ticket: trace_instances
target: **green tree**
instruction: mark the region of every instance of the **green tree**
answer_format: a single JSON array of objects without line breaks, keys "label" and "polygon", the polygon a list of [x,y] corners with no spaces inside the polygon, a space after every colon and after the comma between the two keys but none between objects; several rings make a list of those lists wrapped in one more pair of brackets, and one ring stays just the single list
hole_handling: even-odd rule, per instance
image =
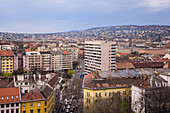
[{"label": "green tree", "polygon": [[70,75],[71,75],[76,73],[72,70],[68,70],[67,74]]},{"label": "green tree", "polygon": [[12,76],[14,74],[10,73],[4,73],[3,77]]}]

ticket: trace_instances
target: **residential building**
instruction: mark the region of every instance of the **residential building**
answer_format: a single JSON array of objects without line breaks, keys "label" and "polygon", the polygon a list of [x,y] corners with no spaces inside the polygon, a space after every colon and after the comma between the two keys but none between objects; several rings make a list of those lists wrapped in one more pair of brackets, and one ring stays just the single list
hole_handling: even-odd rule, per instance
[{"label": "residential building", "polygon": [[42,51],[44,52],[40,52],[41,56],[42,59],[41,58],[42,63],[41,61],[42,65],[42,70],[45,71],[50,71],[51,69],[51,52],[49,51]]},{"label": "residential building", "polygon": [[36,81],[33,80],[35,79],[30,79],[32,78],[28,76],[30,75],[18,75],[15,77],[14,75],[13,79],[14,77],[14,85],[15,87],[19,87],[22,89],[20,89],[22,94],[25,93],[27,93],[34,90],[36,87]]},{"label": "residential building", "polygon": [[14,69],[14,55],[12,51],[3,50],[5,51],[0,51],[0,71],[3,73],[12,73]]},{"label": "residential building", "polygon": [[56,52],[51,52],[51,69],[52,71],[61,70],[68,69],[72,69],[72,56],[70,52],[66,51],[54,51]]},{"label": "residential building", "polygon": [[10,43],[6,42],[2,43],[0,43],[0,49],[3,50],[11,50],[11,46]]},{"label": "residential building", "polygon": [[21,110],[21,104],[20,106],[21,97],[19,88],[15,87],[10,87],[12,88],[0,88],[0,93],[1,91],[0,96],[0,113],[22,113],[20,112]]},{"label": "residential building", "polygon": [[[83,87],[84,95],[84,104],[85,106],[89,104],[89,103],[93,103],[93,101],[97,99],[99,97],[104,98],[108,98],[115,95],[116,94],[120,95],[125,96],[131,92],[131,84],[132,84],[140,80],[140,78],[136,77],[122,78],[116,77],[118,78],[108,79],[103,79],[99,77],[101,76],[96,73],[92,73],[90,74],[85,76],[84,81]],[[130,94],[129,96],[131,96]]]},{"label": "residential building", "polygon": [[99,40],[97,41],[85,41],[85,64],[84,62],[85,66],[85,73],[86,75],[93,71],[99,70],[100,71],[111,71],[115,69],[116,69],[116,64],[115,66],[116,60],[116,56],[115,58],[116,52],[116,42],[112,41]]},{"label": "residential building", "polygon": [[21,111],[23,113],[52,113],[53,103],[53,96],[52,89],[47,86],[45,86],[45,87],[42,91],[34,92],[26,93],[22,96]]},{"label": "residential building", "polygon": [[40,52],[26,52],[26,55],[24,59],[26,60],[24,60],[25,68],[26,70],[30,72],[32,72],[36,70],[36,71],[40,71],[42,69],[41,66],[42,68],[42,63],[41,56]]},{"label": "residential building", "polygon": [[[147,91],[150,91],[150,89],[158,87],[164,87],[168,86],[168,83],[165,78],[164,80],[163,77],[162,77],[158,75],[156,76],[151,76],[150,78],[146,76],[142,77],[144,78],[134,84],[132,84],[132,91],[131,106],[132,111],[136,112],[137,113],[145,113],[145,95]],[[164,76],[163,73],[162,75]]]},{"label": "residential building", "polygon": [[67,47],[60,47],[56,49],[59,51],[67,51],[71,53],[72,55],[72,61],[78,61],[78,48],[75,46],[69,46]]}]

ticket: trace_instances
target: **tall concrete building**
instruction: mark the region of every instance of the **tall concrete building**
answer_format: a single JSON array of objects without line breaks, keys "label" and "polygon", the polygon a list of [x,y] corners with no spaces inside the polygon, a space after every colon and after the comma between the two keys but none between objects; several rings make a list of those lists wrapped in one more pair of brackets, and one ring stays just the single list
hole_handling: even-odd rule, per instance
[{"label": "tall concrete building", "polygon": [[116,52],[116,42],[112,41],[99,40],[97,41],[85,41],[85,64],[84,62],[85,66],[85,73],[86,75],[93,71],[99,70],[97,71],[111,71],[115,69],[116,67],[115,62],[116,64],[116,56],[115,58]]}]

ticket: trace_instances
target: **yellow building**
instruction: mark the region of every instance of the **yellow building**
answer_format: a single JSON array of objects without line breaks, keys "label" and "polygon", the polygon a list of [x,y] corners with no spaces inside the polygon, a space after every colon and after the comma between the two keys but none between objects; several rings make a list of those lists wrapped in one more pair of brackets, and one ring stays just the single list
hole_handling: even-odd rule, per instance
[{"label": "yellow building", "polygon": [[22,96],[21,107],[21,113],[52,113],[53,107],[53,93],[52,93],[53,91],[50,87],[46,86],[42,91],[38,92],[34,92],[26,93]]},{"label": "yellow building", "polygon": [[4,51],[0,51],[0,71],[3,73],[13,73],[14,67],[14,55],[12,51],[8,51],[6,50]]},{"label": "yellow building", "polygon": [[138,78],[121,78],[105,79],[101,79],[97,74],[93,73],[92,73],[90,74],[86,76],[85,76],[83,89],[84,93],[84,104],[85,106],[91,103],[98,98],[105,98],[113,96],[117,94],[122,95],[122,97],[126,97],[128,93],[129,97],[131,95],[129,95],[131,91],[131,84],[134,83],[140,79]]}]

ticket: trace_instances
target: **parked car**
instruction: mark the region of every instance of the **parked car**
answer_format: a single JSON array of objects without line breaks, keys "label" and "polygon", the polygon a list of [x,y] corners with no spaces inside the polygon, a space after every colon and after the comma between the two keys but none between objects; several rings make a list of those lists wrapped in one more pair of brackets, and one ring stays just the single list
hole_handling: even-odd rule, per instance
[{"label": "parked car", "polygon": [[69,113],[69,109],[66,109],[66,113]]}]

